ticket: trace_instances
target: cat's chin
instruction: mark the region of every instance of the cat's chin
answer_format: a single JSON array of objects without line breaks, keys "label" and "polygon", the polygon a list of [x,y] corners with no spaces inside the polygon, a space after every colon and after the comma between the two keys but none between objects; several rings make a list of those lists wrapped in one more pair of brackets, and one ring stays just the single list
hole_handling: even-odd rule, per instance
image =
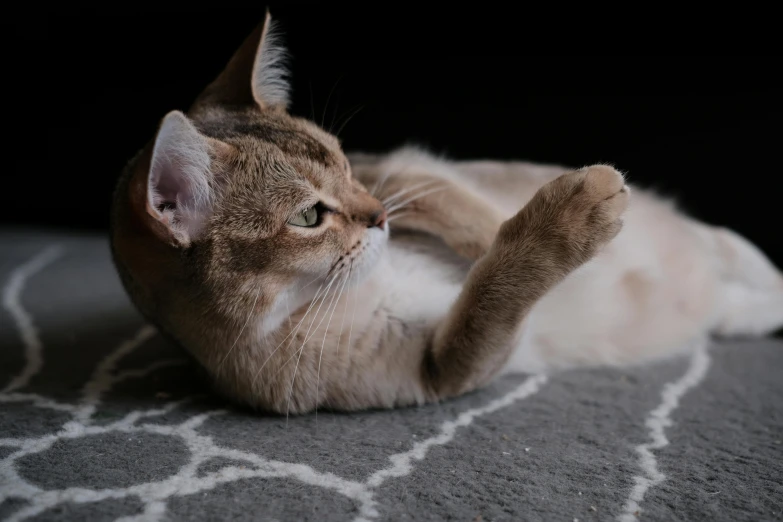
[{"label": "cat's chin", "polygon": [[389,235],[388,223],[383,229],[377,228],[368,229],[366,236],[363,240],[364,244],[361,252],[354,260],[350,269],[350,276],[347,284],[352,287],[360,284],[365,280],[379,267],[386,254]]}]

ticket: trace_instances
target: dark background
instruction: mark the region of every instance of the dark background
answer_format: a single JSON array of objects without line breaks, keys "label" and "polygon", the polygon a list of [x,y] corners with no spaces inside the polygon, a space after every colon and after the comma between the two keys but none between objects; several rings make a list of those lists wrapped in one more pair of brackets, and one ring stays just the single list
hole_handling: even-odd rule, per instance
[{"label": "dark background", "polygon": [[[545,53],[591,51],[591,31],[568,32],[550,19],[517,22],[511,13],[459,11],[446,15],[385,7],[335,9],[302,2],[271,4],[272,15],[281,25],[291,56],[293,114],[312,118],[339,133],[346,150],[385,151],[406,143],[422,144],[454,158],[523,159],[576,166],[607,161],[626,173],[631,182],[676,198],[685,210],[704,220],[736,229],[764,249],[779,266],[783,265],[781,142],[782,105],[777,74],[781,58],[768,56],[544,55]],[[263,16],[263,5],[239,9],[143,8],[105,10],[71,9],[13,18],[3,35],[12,73],[6,100],[6,128],[13,131],[5,161],[6,171],[0,218],[6,224],[106,231],[110,198],[116,178],[127,160],[153,136],[160,118],[171,109],[186,109],[200,90],[219,72],[238,45]],[[610,45],[613,52],[624,52],[624,42],[619,38]]]}]

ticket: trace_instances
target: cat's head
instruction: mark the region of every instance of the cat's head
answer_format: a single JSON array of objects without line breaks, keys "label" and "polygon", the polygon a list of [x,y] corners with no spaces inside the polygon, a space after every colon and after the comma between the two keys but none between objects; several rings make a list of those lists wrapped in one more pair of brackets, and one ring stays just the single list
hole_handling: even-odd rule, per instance
[{"label": "cat's head", "polygon": [[[385,207],[352,177],[351,167],[336,138],[309,121],[288,114],[288,91],[281,49],[268,13],[264,22],[249,36],[221,74],[201,94],[186,115],[176,110],[166,114],[127,188],[131,216],[137,235],[147,235],[146,247],[125,248],[127,256],[144,257],[155,251],[171,259],[195,256],[203,281],[223,281],[235,290],[243,279],[266,285],[269,292],[341,272],[367,273],[388,239]],[[137,260],[137,273],[152,273],[157,269],[147,261]]]}]

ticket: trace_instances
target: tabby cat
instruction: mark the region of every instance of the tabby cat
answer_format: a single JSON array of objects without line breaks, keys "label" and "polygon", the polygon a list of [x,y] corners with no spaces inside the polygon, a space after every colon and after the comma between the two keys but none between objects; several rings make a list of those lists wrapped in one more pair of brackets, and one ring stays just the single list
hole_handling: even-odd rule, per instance
[{"label": "tabby cat", "polygon": [[188,111],[165,114],[154,138],[131,162],[117,184],[112,214],[112,252],[124,285],[141,313],[198,358],[223,394],[260,409],[289,414],[324,408],[343,410],[411,405],[444,399],[480,387],[504,371],[538,372],[576,366],[634,364],[673,354],[706,335],[763,335],[783,325],[783,276],[757,248],[731,230],[708,226],[682,215],[670,204],[640,190],[630,191],[621,173],[609,166],[595,165],[575,170],[517,162],[453,162],[410,148],[384,156],[344,154],[337,139],[312,122],[290,115],[282,49],[268,15]]}]

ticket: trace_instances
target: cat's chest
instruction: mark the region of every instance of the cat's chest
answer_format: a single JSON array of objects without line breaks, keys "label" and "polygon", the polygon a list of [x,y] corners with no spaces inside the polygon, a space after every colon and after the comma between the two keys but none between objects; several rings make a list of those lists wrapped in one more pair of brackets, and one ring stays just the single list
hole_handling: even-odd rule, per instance
[{"label": "cat's chest", "polygon": [[426,319],[435,319],[441,317],[456,298],[468,273],[471,263],[457,255],[437,238],[420,233],[396,233],[392,237],[388,247],[390,271],[388,283],[386,304],[400,314],[409,318]]},{"label": "cat's chest", "polygon": [[461,284],[464,280],[473,262],[458,255],[439,238],[425,233],[402,231],[395,231],[390,238],[390,257],[395,265],[408,271],[431,273],[434,278]]}]

